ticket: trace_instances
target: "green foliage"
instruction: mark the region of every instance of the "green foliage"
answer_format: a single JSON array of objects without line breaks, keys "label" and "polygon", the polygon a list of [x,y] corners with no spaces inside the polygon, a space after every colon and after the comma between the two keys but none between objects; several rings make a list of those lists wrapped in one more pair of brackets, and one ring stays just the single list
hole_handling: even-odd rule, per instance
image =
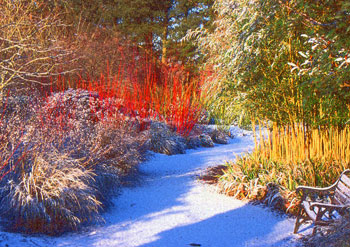
[{"label": "green foliage", "polygon": [[215,79],[209,82],[217,85],[217,91],[218,101],[213,102],[214,108],[223,104],[235,106],[226,110],[235,113],[237,105],[247,113],[282,124],[297,121],[302,121],[312,125],[327,124],[342,124],[347,121],[348,110],[345,106],[350,103],[348,86],[349,76],[349,65],[348,56],[350,47],[349,42],[349,4],[345,1],[275,1],[221,0],[215,2],[214,7],[218,18],[214,21],[215,31],[200,29],[192,32],[191,36],[197,36],[198,43],[202,52],[208,54],[207,66],[213,66],[216,73]]},{"label": "green foliage", "polygon": [[203,26],[210,27],[211,22],[213,18],[213,13],[211,7],[214,1],[212,0],[195,0],[191,1],[182,0],[178,1],[175,1],[175,6],[171,10],[170,15],[170,20],[169,24],[167,41],[165,44],[167,48],[167,54],[166,54],[168,58],[174,58],[181,61],[185,66],[189,67],[192,65],[198,66],[201,61],[202,63],[202,55],[198,52],[196,48],[196,44],[191,40],[183,40],[183,37],[187,34],[188,30]]},{"label": "green foliage", "polygon": [[153,49],[159,57],[162,57],[162,62],[167,64],[169,58],[175,59],[176,62],[181,61],[184,63],[194,63],[199,56],[192,41],[181,42],[181,40],[189,29],[194,29],[200,26],[205,25],[210,22],[211,15],[210,7],[214,0],[197,0],[193,1],[175,0],[158,1],[152,0],[135,0],[131,1],[125,0],[116,0],[110,2],[109,20],[116,28],[120,32],[128,38],[149,49]]}]

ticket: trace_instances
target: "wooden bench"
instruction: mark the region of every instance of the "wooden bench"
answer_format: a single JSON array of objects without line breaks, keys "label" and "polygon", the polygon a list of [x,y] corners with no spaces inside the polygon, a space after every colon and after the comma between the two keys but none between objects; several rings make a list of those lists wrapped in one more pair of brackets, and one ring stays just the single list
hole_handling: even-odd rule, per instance
[{"label": "wooden bench", "polygon": [[296,190],[297,194],[301,194],[301,202],[299,206],[298,214],[295,225],[294,233],[297,233],[300,225],[309,220],[313,221],[315,226],[312,234],[315,234],[317,226],[323,226],[332,223],[337,216],[341,216],[348,212],[347,210],[350,206],[350,170],[348,169],[343,172],[338,179],[334,184],[328,187],[324,188],[319,188],[303,186],[299,186]]}]

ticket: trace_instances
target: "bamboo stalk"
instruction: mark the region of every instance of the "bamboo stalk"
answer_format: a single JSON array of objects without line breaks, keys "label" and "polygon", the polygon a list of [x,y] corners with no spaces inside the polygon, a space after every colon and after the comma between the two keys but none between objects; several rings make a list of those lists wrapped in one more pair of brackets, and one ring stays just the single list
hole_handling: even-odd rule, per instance
[{"label": "bamboo stalk", "polygon": [[[335,127],[310,129],[303,124],[296,124],[285,126],[279,126],[274,122],[272,128],[266,136],[263,132],[267,128],[262,121],[258,121],[259,125],[259,132],[260,142],[257,141],[257,134],[254,130],[255,148],[259,151],[260,155],[265,160],[269,160],[275,162],[295,163],[303,162],[307,160],[317,160],[328,161],[333,160],[337,162],[341,162],[350,163],[350,127],[347,127],[341,130]],[[255,129],[254,124],[253,127]]]}]

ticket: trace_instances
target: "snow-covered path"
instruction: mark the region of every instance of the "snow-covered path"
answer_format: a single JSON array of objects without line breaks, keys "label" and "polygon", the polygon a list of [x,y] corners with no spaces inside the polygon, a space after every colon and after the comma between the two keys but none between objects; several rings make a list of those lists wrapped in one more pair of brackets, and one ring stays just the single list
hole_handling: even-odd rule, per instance
[{"label": "snow-covered path", "polygon": [[206,167],[221,164],[223,161],[233,159],[236,155],[249,150],[253,147],[252,136],[241,136],[231,140],[228,145],[218,145],[211,149],[205,148],[194,150],[187,150],[187,154],[170,156],[156,154],[147,162],[141,165],[142,182],[136,186],[123,188],[121,195],[114,199],[115,206],[104,214],[106,225],[92,228],[89,232],[69,234],[56,238],[44,236],[32,237],[0,232],[0,247],[6,244],[10,247],[25,246],[80,246],[85,247],[90,246],[147,247],[181,247],[192,246],[215,247],[266,246],[293,246],[295,237],[292,233],[295,220],[280,216],[266,208],[251,205],[220,194],[215,193],[212,189],[196,180],[196,176],[202,172]]}]

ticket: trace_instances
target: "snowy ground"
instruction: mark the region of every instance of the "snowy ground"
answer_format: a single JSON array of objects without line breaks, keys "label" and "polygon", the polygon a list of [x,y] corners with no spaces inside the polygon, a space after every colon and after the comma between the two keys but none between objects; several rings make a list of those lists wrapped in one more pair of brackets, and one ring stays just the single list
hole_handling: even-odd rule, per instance
[{"label": "snowy ground", "polygon": [[216,247],[265,246],[295,246],[298,235],[292,234],[295,219],[280,216],[266,208],[256,206],[215,193],[212,188],[200,183],[196,178],[206,167],[220,164],[224,161],[234,159],[235,156],[253,148],[253,139],[251,135],[242,136],[243,132],[236,128],[234,132],[236,137],[227,145],[216,145],[213,149],[203,148],[195,150],[187,150],[187,154],[170,156],[156,154],[147,162],[141,165],[142,178],[140,183],[135,186],[124,188],[120,196],[114,199],[115,206],[103,215],[107,223],[102,226],[96,226],[82,233],[67,234],[63,236],[55,238],[44,236],[26,236],[19,234],[0,232],[0,247],[39,246],[59,246],[63,247],[74,246],[83,246],[154,247],[178,247],[193,246]]}]

